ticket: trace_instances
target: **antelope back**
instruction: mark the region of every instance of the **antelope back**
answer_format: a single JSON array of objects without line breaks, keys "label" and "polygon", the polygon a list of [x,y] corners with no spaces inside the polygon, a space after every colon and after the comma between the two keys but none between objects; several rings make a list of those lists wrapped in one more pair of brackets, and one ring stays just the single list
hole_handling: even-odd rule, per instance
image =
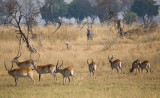
[{"label": "antelope back", "polygon": [[135,60],[132,64],[132,68],[138,68],[139,66],[138,65],[140,62],[140,60],[136,59],[138,60]]},{"label": "antelope back", "polygon": [[17,63],[17,66],[21,68],[33,68],[31,69],[35,68],[32,66],[34,65],[32,60],[28,60],[26,61],[22,61],[24,62]]},{"label": "antelope back", "polygon": [[47,64],[49,65],[40,66],[36,66],[36,71],[39,73],[51,73],[56,72],[56,66],[52,64]]},{"label": "antelope back", "polygon": [[139,68],[140,59],[139,61],[138,59],[136,60],[132,63],[132,69],[131,67],[130,72],[131,72],[135,71],[133,70]]},{"label": "antelope back", "polygon": [[73,69],[70,65],[69,67],[67,67],[61,70],[63,72],[60,72],[64,74],[62,75],[65,77],[73,76]]},{"label": "antelope back", "polygon": [[18,68],[16,69],[10,70],[9,69],[8,74],[14,77],[25,77],[29,75],[27,74],[33,74],[33,72],[34,74],[33,69],[29,68]]},{"label": "antelope back", "polygon": [[91,71],[96,70],[96,66],[95,62],[92,61],[89,65],[89,70]]},{"label": "antelope back", "polygon": [[115,59],[117,60],[111,61],[110,62],[112,68],[116,68],[120,66],[121,61],[119,59]]},{"label": "antelope back", "polygon": [[147,60],[146,60],[141,63],[139,63],[139,67],[143,69],[147,67],[149,65],[150,68],[150,62]]}]

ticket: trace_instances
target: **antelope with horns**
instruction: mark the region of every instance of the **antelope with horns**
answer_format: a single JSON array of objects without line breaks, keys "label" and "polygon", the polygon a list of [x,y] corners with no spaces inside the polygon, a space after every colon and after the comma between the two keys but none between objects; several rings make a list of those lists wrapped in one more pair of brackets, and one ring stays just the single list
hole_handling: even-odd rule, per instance
[{"label": "antelope with horns", "polygon": [[144,68],[147,72],[147,74],[149,69],[151,73],[150,62],[147,60],[144,61],[142,62],[143,63],[139,62],[139,67],[143,73]]},{"label": "antelope with horns", "polygon": [[57,81],[56,70],[56,66],[58,65],[58,61],[57,64],[57,65],[50,64],[42,66],[37,66],[33,64],[34,66],[35,71],[36,70],[39,75],[39,82],[41,78],[41,74],[43,74],[50,73],[55,76],[54,77]]},{"label": "antelope with horns", "polygon": [[20,62],[19,60],[18,60],[21,55],[20,51],[17,56],[13,59],[13,63],[14,61],[18,67],[23,68],[30,68],[34,69],[34,65],[33,67],[34,62],[38,60],[40,56],[40,53],[38,59],[34,61],[32,60],[31,55],[30,53],[30,56],[31,60],[28,60]]},{"label": "antelope with horns", "polygon": [[89,68],[90,76],[91,77],[95,78],[94,77],[96,78],[96,72],[95,74],[96,69],[96,65],[94,61],[93,60],[93,58],[91,63],[89,63],[89,60],[88,58],[87,63]]},{"label": "antelope with horns", "polygon": [[15,78],[15,87],[18,83],[18,78],[21,77],[29,77],[35,84],[35,79],[34,81],[33,76],[34,72],[33,69],[29,68],[22,68],[12,69],[13,67],[13,63],[12,61],[12,66],[10,70],[9,71],[7,67],[6,66],[5,62],[4,61],[4,65],[7,72],[8,70],[8,74],[14,78]]},{"label": "antelope with horns", "polygon": [[138,59],[136,60],[132,63],[132,69],[131,67],[130,72],[133,72],[135,70],[133,69],[138,69],[139,73],[140,71],[139,66],[140,60]]},{"label": "antelope with horns", "polygon": [[118,59],[117,59],[113,61],[112,62],[113,58],[113,54],[111,58],[110,58],[108,54],[108,59],[112,69],[113,71],[114,67],[117,71],[117,74],[119,72],[118,68],[121,69],[121,73],[122,72],[121,61]]},{"label": "antelope with horns", "polygon": [[56,69],[56,73],[58,73],[62,74],[63,78],[63,86],[66,82],[68,77],[69,82],[70,84],[70,75],[72,77],[72,81],[74,85],[73,74],[73,68],[70,66],[63,69],[61,69],[62,64],[63,66],[63,61],[62,59],[62,63],[58,68],[58,64],[57,62]]}]

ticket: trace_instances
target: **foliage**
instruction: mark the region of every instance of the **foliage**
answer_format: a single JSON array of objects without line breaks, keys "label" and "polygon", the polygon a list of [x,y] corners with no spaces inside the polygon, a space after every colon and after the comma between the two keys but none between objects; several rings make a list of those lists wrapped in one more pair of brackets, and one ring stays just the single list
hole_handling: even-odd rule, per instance
[{"label": "foliage", "polygon": [[135,1],[132,6],[131,9],[131,11],[137,13],[138,16],[142,18],[143,18],[144,22],[146,21],[145,18],[146,17],[148,18],[146,19],[151,19],[154,17],[152,16],[157,16],[158,14],[158,12],[159,8],[157,4],[156,6],[156,2],[152,0],[135,0]]},{"label": "foliage", "polygon": [[54,22],[56,18],[57,19],[59,17],[61,17],[66,16],[68,8],[68,4],[65,3],[64,0],[46,0],[45,3],[44,7],[45,5],[45,7],[44,11],[43,9],[41,13],[42,17],[46,22],[46,23],[50,22]]},{"label": "foliage", "polygon": [[6,15],[6,9],[4,9],[4,1],[2,0],[0,0],[0,24],[2,24],[4,20],[4,16]]},{"label": "foliage", "polygon": [[137,14],[133,12],[129,12],[129,13],[123,15],[124,19],[124,20],[126,23],[127,24],[131,24],[136,21],[137,15]]},{"label": "foliage", "polygon": [[69,18],[74,17],[77,19],[81,20],[80,21],[84,19],[84,18],[89,16],[93,16],[94,12],[95,12],[93,7],[91,5],[88,0],[74,0],[69,6],[68,12],[68,16]]}]

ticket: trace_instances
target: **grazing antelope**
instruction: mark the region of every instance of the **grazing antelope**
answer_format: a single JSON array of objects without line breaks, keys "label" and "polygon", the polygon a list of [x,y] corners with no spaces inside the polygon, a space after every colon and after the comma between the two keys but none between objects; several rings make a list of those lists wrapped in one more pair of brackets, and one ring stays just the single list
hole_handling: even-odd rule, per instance
[{"label": "grazing antelope", "polygon": [[144,68],[147,72],[148,74],[148,69],[149,69],[151,73],[150,62],[147,60],[143,61],[142,64],[140,61],[139,63],[139,67],[143,73]]},{"label": "grazing antelope", "polygon": [[121,73],[122,72],[121,61],[118,59],[117,59],[113,61],[112,62],[113,56],[113,54],[111,59],[108,54],[108,59],[112,69],[113,71],[114,67],[117,71],[117,74],[119,72],[118,68],[121,69]]},{"label": "grazing antelope", "polygon": [[13,63],[12,61],[12,66],[10,70],[8,70],[8,68],[6,66],[5,61],[4,64],[6,71],[8,71],[8,74],[13,77],[15,78],[15,87],[18,83],[18,78],[21,77],[29,77],[35,84],[35,80],[33,78],[33,73],[34,73],[33,69],[29,68],[22,68],[12,69],[13,67]]},{"label": "grazing antelope", "polygon": [[[31,58],[31,60],[28,60],[21,62],[18,60],[21,55],[21,53],[20,53],[13,59],[13,63],[14,61],[16,63],[18,67],[23,68],[30,68],[34,69],[33,64],[34,66],[34,62]],[[39,54],[39,56],[38,59],[40,56]]]},{"label": "grazing antelope", "polygon": [[96,78],[96,72],[95,74],[96,69],[96,65],[94,61],[93,63],[93,58],[91,63],[88,62],[89,60],[88,58],[87,62],[89,68],[90,76],[91,77],[95,78],[94,77]]},{"label": "grazing antelope", "polygon": [[60,69],[63,64],[63,60],[62,63],[58,68],[58,64],[57,62],[56,69],[56,73],[61,73],[63,77],[63,86],[66,82],[68,77],[69,82],[70,84],[70,77],[71,75],[72,79],[74,85],[73,74],[73,68],[70,66],[63,69]]},{"label": "grazing antelope", "polygon": [[133,72],[135,70],[133,69],[138,69],[139,73],[140,71],[139,66],[140,60],[138,59],[136,60],[132,63],[132,69],[131,67],[130,72]]},{"label": "grazing antelope", "polygon": [[56,67],[58,64],[58,61],[56,66],[55,65],[51,64],[46,65],[42,66],[37,66],[33,64],[34,66],[35,71],[36,70],[39,75],[39,82],[41,78],[41,74],[52,73],[50,74],[54,75],[54,76],[57,81],[56,71]]}]

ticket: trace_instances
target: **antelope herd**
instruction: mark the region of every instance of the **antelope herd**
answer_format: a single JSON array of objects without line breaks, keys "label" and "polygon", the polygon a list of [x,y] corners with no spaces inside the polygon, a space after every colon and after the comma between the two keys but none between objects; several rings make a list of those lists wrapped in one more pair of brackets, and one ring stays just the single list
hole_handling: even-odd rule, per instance
[{"label": "antelope herd", "polygon": [[[57,75],[55,74],[59,73],[62,74],[63,78],[63,85],[66,84],[67,78],[70,84],[70,76],[72,79],[72,81],[74,85],[73,72],[73,67],[70,66],[65,68],[61,68],[63,64],[63,59],[62,62],[59,66],[59,62],[58,60],[56,65],[52,64],[42,65],[35,65],[35,61],[31,60],[28,60],[21,62],[17,59],[21,56],[21,53],[20,53],[12,60],[12,64],[11,69],[8,69],[4,61],[4,64],[5,68],[9,75],[15,78],[15,85],[19,84],[18,83],[18,78],[21,77],[29,77],[35,84],[35,80],[33,78],[34,71],[36,71],[39,75],[39,82],[41,79],[41,75],[44,74],[49,73],[53,75],[56,80],[57,80]],[[142,62],[138,59],[132,63],[132,69],[131,67],[130,72],[132,72],[136,69],[138,69],[138,72],[143,72],[144,68],[148,74],[148,69],[151,73],[150,62],[147,60],[146,60]],[[120,61],[119,59],[113,60],[113,54],[111,58],[108,54],[108,59],[112,70],[115,69],[116,69],[118,74],[120,68],[121,72],[122,73],[121,59]],[[89,58],[87,61],[88,66],[90,74],[90,77],[93,77],[93,79],[96,79],[96,64],[91,57],[91,61],[89,64]],[[17,63],[15,64],[20,68],[13,69],[13,63]],[[40,56],[39,54],[39,56],[38,59]]]}]

